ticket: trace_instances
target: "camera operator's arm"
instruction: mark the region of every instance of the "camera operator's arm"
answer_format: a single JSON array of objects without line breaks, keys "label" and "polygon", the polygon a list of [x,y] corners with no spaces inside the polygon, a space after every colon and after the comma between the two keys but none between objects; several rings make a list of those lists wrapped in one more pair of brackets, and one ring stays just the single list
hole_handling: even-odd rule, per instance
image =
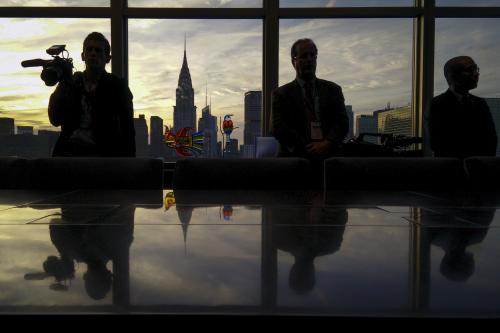
[{"label": "camera operator's arm", "polygon": [[135,134],[135,130],[133,118],[133,96],[130,90],[123,80],[121,89],[122,93],[121,100],[122,106],[120,109],[119,122],[120,120],[121,136],[122,136],[121,141],[122,147],[121,152],[123,156],[132,157],[136,157]]},{"label": "camera operator's arm", "polygon": [[50,122],[53,126],[60,126],[63,122],[65,114],[64,110],[68,108],[71,104],[72,94],[72,88],[66,83],[59,83],[57,87],[50,97],[48,110],[48,114]]}]

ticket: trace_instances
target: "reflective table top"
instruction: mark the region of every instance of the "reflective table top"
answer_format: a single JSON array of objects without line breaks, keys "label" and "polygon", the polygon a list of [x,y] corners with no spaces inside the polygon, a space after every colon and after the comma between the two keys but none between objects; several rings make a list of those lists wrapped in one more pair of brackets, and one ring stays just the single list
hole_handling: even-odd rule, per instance
[{"label": "reflective table top", "polygon": [[[394,194],[392,203],[373,193],[372,205],[363,195],[361,200],[343,200],[335,201],[325,193],[251,192],[96,191],[61,191],[41,192],[0,190],[0,313],[129,313],[306,315],[362,317],[446,317],[500,318],[500,269],[497,258],[500,248],[500,216],[495,205],[455,205],[438,197],[419,194],[427,203],[412,199],[415,193]],[[337,192],[333,197],[343,197]]]}]

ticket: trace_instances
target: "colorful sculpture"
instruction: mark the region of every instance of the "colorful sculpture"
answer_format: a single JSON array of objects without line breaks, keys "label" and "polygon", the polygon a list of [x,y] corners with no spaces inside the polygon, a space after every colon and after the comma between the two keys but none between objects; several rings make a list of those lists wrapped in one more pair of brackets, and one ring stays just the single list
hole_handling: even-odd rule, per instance
[{"label": "colorful sculpture", "polygon": [[177,133],[173,130],[169,130],[168,126],[165,126],[164,140],[168,147],[174,149],[179,156],[193,156],[193,154],[200,154],[203,150],[204,137],[203,132],[196,132],[192,134],[193,129],[188,127],[181,128]]},{"label": "colorful sculpture", "polygon": [[233,121],[231,120],[232,114],[228,114],[223,117],[223,121],[220,128],[221,133],[223,136],[222,140],[223,152],[223,157],[226,150],[226,143],[228,143],[231,141],[231,137],[230,137],[234,129],[236,129],[239,127],[234,127]]},{"label": "colorful sculpture", "polygon": [[224,205],[222,213],[223,213],[223,217],[225,221],[229,221],[231,218],[233,214],[233,209],[231,205]]},{"label": "colorful sculpture", "polygon": [[172,206],[174,206],[176,202],[175,199],[174,192],[167,192],[165,196],[164,202],[165,210],[169,210]]},{"label": "colorful sculpture", "polygon": [[224,118],[222,127],[223,129],[224,134],[229,138],[234,128],[234,125],[232,119],[231,121],[231,116],[233,115],[225,115]]}]

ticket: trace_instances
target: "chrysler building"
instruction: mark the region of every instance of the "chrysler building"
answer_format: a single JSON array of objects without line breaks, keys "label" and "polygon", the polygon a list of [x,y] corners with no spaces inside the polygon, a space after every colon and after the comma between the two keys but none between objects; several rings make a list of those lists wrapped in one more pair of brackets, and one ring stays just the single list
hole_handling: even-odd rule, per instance
[{"label": "chrysler building", "polygon": [[175,132],[184,127],[189,127],[196,131],[196,107],[194,104],[194,91],[192,85],[191,77],[187,62],[186,49],[186,39],[185,37],[184,46],[184,55],[183,62],[179,77],[178,84],[176,91],[176,106],[174,106],[174,123],[173,125]]}]

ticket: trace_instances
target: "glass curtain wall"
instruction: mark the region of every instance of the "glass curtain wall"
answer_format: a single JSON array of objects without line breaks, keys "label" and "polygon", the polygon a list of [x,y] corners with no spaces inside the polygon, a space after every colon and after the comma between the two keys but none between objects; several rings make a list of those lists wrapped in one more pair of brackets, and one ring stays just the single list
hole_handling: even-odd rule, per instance
[{"label": "glass curtain wall", "polygon": [[[495,62],[489,58],[495,54],[492,38],[500,13],[497,1],[489,0],[474,1],[452,0],[418,1],[405,0],[325,1],[274,0],[146,1],[94,0],[85,2],[69,0],[11,0],[0,3],[2,32],[1,55],[0,117],[6,128],[2,136],[16,136],[19,132],[37,135],[39,130],[59,130],[50,126],[44,111],[51,91],[39,79],[37,69],[22,69],[17,63],[26,58],[44,57],[46,48],[55,43],[67,44],[77,70],[81,70],[80,43],[86,33],[95,30],[103,32],[120,51],[115,53],[114,71],[126,75],[135,96],[136,118],[154,116],[153,108],[165,119],[163,125],[173,125],[174,94],[182,60],[183,36],[186,31],[188,58],[194,86],[197,128],[205,102],[205,95],[212,96],[212,105],[219,108],[217,116],[233,114],[235,147],[229,148],[223,143],[219,119],[217,131],[218,152],[231,148],[235,157],[252,156],[251,139],[245,140],[248,119],[245,115],[245,92],[261,91],[261,97],[256,97],[253,103],[261,110],[261,119],[252,121],[260,127],[259,135],[268,135],[271,91],[279,85],[294,78],[288,57],[289,44],[296,38],[311,37],[318,41],[320,52],[318,75],[343,85],[347,104],[353,107],[353,135],[357,135],[355,118],[380,109],[411,106],[413,134],[422,132],[425,110],[432,95],[445,88],[440,69],[445,58],[459,52],[472,54],[481,63],[481,81],[476,93],[483,97],[498,98],[495,88]],[[159,32],[147,29],[150,24],[175,24],[170,28],[163,28],[162,41],[158,47],[148,46],[142,50],[140,36],[156,36]],[[220,70],[214,67],[225,67],[227,81],[223,82],[209,73]],[[468,27],[467,34],[460,38],[449,30],[458,25]],[[148,150],[151,143],[151,119],[146,119]],[[190,23],[200,29],[198,37],[186,30]],[[2,156],[25,155],[20,151],[4,151]],[[412,30],[412,21],[426,25]],[[162,73],[173,82],[161,83]],[[157,85],[152,89],[144,89],[145,82]],[[224,103],[217,92],[228,96]],[[146,59],[153,65],[138,64]]]}]

